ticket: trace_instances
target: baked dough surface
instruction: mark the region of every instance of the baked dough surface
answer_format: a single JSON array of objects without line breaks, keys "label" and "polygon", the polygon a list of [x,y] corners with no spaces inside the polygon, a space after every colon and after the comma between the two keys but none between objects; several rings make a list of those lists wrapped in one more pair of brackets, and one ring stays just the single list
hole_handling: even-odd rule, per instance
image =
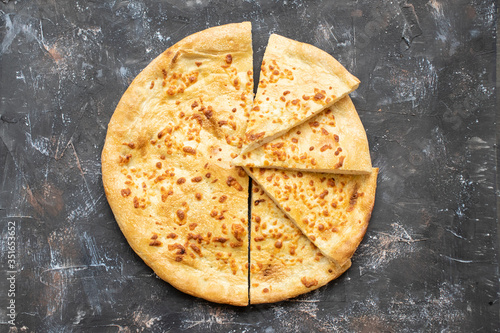
[{"label": "baked dough surface", "polygon": [[215,302],[243,305],[248,305],[248,177],[241,168],[230,166],[230,160],[240,151],[248,113],[253,101],[251,24],[246,22],[212,28],[192,35],[177,43],[155,59],[136,77],[121,99],[111,119],[102,156],[102,168],[105,193],[118,223],[131,247],[160,277],[183,292]]}]

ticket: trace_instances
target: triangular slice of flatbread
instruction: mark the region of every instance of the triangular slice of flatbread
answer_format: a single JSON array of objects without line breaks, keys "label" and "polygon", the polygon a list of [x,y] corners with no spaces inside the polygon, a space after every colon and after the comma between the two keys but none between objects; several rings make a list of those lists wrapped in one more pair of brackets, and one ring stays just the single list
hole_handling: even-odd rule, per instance
[{"label": "triangular slice of flatbread", "polygon": [[241,168],[231,166],[230,162],[240,150],[246,124],[246,116],[252,104],[253,92],[251,23],[246,22],[210,28],[187,37],[171,47],[151,62],[134,80],[121,99],[110,121],[102,157],[102,170],[105,193],[122,232],[133,249],[158,276],[183,292],[215,302],[244,306],[248,304],[248,177]]},{"label": "triangular slice of flatbread", "polygon": [[347,260],[343,266],[339,266],[327,259],[307,237],[295,226],[258,185],[254,181],[252,192],[250,244],[250,303],[255,304],[277,302],[300,295],[323,286],[343,273],[350,267],[351,261]]},{"label": "triangular slice of flatbread", "polygon": [[359,84],[359,80],[348,72],[337,60],[327,53],[311,45],[292,40],[272,33],[269,40],[263,59],[257,92],[246,130],[246,141],[242,151],[244,153],[252,150],[265,143],[270,141],[309,119],[322,110],[330,106],[357,88]]},{"label": "triangular slice of flatbread", "polygon": [[295,224],[319,249],[328,258],[341,266],[349,260],[361,241],[366,231],[374,204],[378,170],[376,167],[369,175],[335,175],[324,173],[303,173],[299,171],[290,171],[274,169],[263,169],[245,168],[250,175],[279,207]]},{"label": "triangular slice of flatbread", "polygon": [[372,172],[372,166],[366,133],[350,97],[346,96],[325,111],[281,136],[245,154],[240,155],[233,160],[233,164],[248,167],[271,168],[281,168],[307,171],[352,174],[366,174]]}]

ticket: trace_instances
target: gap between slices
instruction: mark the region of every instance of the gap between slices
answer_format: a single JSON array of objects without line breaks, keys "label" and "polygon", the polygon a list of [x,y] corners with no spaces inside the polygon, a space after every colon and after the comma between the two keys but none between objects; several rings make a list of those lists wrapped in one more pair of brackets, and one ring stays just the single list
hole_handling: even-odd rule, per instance
[{"label": "gap between slices", "polygon": [[367,137],[363,126],[350,97],[346,96],[336,103],[310,120],[292,129],[284,135],[273,140],[245,154],[241,154],[232,161],[234,165],[263,168],[279,168],[313,172],[321,172],[351,174],[367,174],[371,172],[372,168]]},{"label": "gap between slices", "polygon": [[372,174],[364,175],[335,175],[323,173],[305,173],[285,170],[244,168],[245,170],[283,212],[319,249],[329,259],[341,266],[351,258],[362,239],[367,229],[374,203],[378,168],[373,168]]},{"label": "gap between slices", "polygon": [[252,110],[249,117],[245,137],[245,145],[242,150],[242,154],[248,152],[280,136],[309,119],[356,89],[359,84],[359,80],[351,74],[335,59],[327,53],[311,45],[292,40],[272,33],[267,44],[260,72],[259,83]]}]

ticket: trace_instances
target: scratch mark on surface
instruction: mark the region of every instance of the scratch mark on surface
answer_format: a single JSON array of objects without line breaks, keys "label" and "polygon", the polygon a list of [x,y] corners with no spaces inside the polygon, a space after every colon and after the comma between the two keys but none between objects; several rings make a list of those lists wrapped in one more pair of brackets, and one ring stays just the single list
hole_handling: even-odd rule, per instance
[{"label": "scratch mark on surface", "polygon": [[464,260],[455,258],[440,254],[441,257],[448,259],[448,260],[457,262],[462,263],[468,264],[471,263],[480,263],[481,261],[468,260]]}]

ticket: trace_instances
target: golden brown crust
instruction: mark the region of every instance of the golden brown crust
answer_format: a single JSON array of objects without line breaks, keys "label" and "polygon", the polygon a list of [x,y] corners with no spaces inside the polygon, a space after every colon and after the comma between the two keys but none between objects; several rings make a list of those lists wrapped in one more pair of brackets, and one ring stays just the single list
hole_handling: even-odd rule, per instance
[{"label": "golden brown crust", "polygon": [[281,168],[305,171],[351,174],[369,174],[372,169],[368,143],[365,130],[349,96],[346,96],[325,111],[281,136],[250,152],[238,156],[232,163],[240,166],[264,168]]},{"label": "golden brown crust", "polygon": [[248,178],[242,170],[231,166],[229,162],[241,147],[247,115],[253,99],[251,25],[247,22],[212,28],[192,35],[177,43],[155,59],[136,77],[121,99],[110,122],[102,157],[103,182],[107,198],[120,227],[134,251],[162,278],[183,292],[215,302],[242,305],[248,305],[247,267],[248,263],[247,216]]},{"label": "golden brown crust", "polygon": [[262,64],[257,92],[245,135],[246,142],[242,152],[246,153],[273,139],[282,135],[292,128],[301,124],[356,89],[359,84],[359,80],[348,72],[340,63],[327,53],[311,45],[295,41],[278,35],[272,34],[265,52]]},{"label": "golden brown crust", "polygon": [[323,173],[312,173],[289,171],[273,169],[261,169],[245,168],[251,176],[278,206],[294,223],[320,250],[327,257],[341,266],[350,259],[361,241],[366,231],[374,204],[378,169],[374,168],[372,173],[367,175],[335,175]]},{"label": "golden brown crust", "polygon": [[326,258],[316,247],[283,213],[255,182],[252,191],[252,213],[250,249],[250,304],[268,303],[282,301],[316,289],[326,284],[340,275],[351,266],[350,260],[340,267]]}]

